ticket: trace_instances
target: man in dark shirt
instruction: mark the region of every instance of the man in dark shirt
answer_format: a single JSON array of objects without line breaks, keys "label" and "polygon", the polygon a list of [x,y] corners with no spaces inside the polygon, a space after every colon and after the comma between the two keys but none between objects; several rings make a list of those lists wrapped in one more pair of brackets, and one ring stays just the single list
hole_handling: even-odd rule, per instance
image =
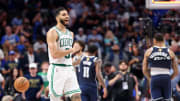
[{"label": "man in dark shirt", "polygon": [[108,94],[107,98],[103,99],[103,101],[111,101],[112,99],[112,91],[115,90],[116,90],[116,88],[112,88],[114,87],[108,85],[109,80],[113,79],[113,78],[115,75],[115,70],[116,70],[114,66],[110,63],[109,62],[105,64],[104,67],[104,73],[105,71],[104,77],[106,81],[107,82],[105,82],[107,86]]},{"label": "man in dark shirt", "polygon": [[[8,56],[8,61],[5,62],[5,65],[2,69],[2,73],[5,77],[5,78],[9,76],[10,75],[10,71],[14,69],[12,68],[17,68],[18,66],[18,63],[15,59],[15,55],[16,55],[15,51],[9,51]],[[20,68],[18,68],[18,69],[19,69]]]},{"label": "man in dark shirt", "polygon": [[27,100],[25,101],[41,101],[41,94],[43,90],[44,86],[43,85],[43,81],[41,77],[42,76],[37,75],[37,64],[35,63],[31,63],[29,66],[29,70],[30,74],[24,76],[29,80],[30,84],[30,87],[29,88],[25,93],[24,95],[23,93],[23,98]]},{"label": "man in dark shirt", "polygon": [[[125,61],[120,61],[119,66],[119,70],[113,78],[113,80],[112,78],[109,82],[109,86],[111,86],[116,89],[112,91],[112,92],[113,101],[134,101],[135,98],[137,101],[139,100],[138,89],[138,82],[136,76],[133,75],[128,72],[128,63]],[[136,96],[134,99],[133,94],[133,90],[137,91],[136,92]]]}]

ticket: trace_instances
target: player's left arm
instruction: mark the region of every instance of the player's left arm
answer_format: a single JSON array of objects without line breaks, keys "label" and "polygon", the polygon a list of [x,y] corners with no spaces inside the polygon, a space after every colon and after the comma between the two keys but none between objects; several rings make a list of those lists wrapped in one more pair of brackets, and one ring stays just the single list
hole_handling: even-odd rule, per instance
[{"label": "player's left arm", "polygon": [[99,82],[104,89],[106,87],[102,76],[101,70],[102,60],[100,59],[96,59],[95,62],[95,64],[96,76]]},{"label": "player's left arm", "polygon": [[170,54],[172,60],[172,64],[173,74],[171,76],[171,80],[177,76],[178,74],[178,68],[177,68],[178,66],[178,62],[176,57],[173,51],[169,50],[169,54]]},{"label": "player's left arm", "polygon": [[148,60],[147,62],[148,58],[148,57],[152,51],[152,48],[151,48],[147,50],[144,55],[143,64],[143,72],[144,76],[148,79],[149,83],[151,78],[150,73],[148,67]]},{"label": "player's left arm", "polygon": [[104,92],[103,98],[106,98],[107,96],[107,89],[105,83],[103,79],[101,70],[102,60],[100,59],[96,59],[95,62],[95,64],[96,76],[100,84],[103,88]]}]

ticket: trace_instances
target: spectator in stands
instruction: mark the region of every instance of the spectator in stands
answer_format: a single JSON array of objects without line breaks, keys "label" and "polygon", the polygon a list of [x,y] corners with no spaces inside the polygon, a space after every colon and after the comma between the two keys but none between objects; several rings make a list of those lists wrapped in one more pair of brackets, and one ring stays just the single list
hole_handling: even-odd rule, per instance
[{"label": "spectator in stands", "polygon": [[119,24],[114,13],[112,11],[108,16],[106,20],[104,25],[106,26],[103,26],[107,29],[109,29],[113,31],[115,33],[117,33],[119,28]]},{"label": "spectator in stands", "polygon": [[15,34],[12,33],[12,28],[10,26],[6,26],[5,31],[6,29],[6,34],[2,37],[1,44],[2,46],[7,40],[10,44],[15,45],[16,45],[17,42],[19,42],[19,37]]},{"label": "spectator in stands", "polygon": [[75,10],[70,6],[68,6],[68,10],[70,18],[70,22],[69,26],[72,28],[73,28],[75,23],[77,19],[77,15]]},{"label": "spectator in stands", "polygon": [[32,21],[34,25],[33,28],[33,33],[32,38],[33,36],[33,41],[36,41],[37,39],[37,37],[42,37],[43,36],[42,31],[42,26],[43,20],[40,12],[38,12],[34,17]]},{"label": "spectator in stands", "polygon": [[36,42],[33,44],[33,48],[36,53],[45,52],[47,52],[47,45],[46,44],[41,37],[38,37]]},{"label": "spectator in stands", "polygon": [[129,63],[127,64],[129,64],[131,68],[131,72],[135,75],[141,80],[143,78],[142,69],[142,65],[143,55],[142,57],[141,53],[136,44],[133,44],[132,49],[132,50]]},{"label": "spectator in stands", "polygon": [[[133,100],[136,99],[136,101],[140,100],[139,99],[139,95],[138,84],[137,77],[133,75],[128,72],[128,63],[125,61],[120,61],[119,66],[119,70],[116,74],[115,76],[114,74],[113,80],[112,78],[109,82],[109,86],[114,86],[112,87],[116,88],[116,90],[112,92],[113,97],[111,97],[115,100],[113,101],[135,101]],[[133,92],[133,91],[135,88],[136,94],[134,99]]]},{"label": "spectator in stands", "polygon": [[21,25],[23,24],[21,23],[23,23],[21,14],[17,13],[16,14],[16,15],[12,20],[11,22],[12,26],[16,28],[17,27]]},{"label": "spectator in stands", "polygon": [[26,53],[25,52],[25,45],[26,39],[24,35],[22,35],[21,34],[20,39],[16,46],[17,50],[22,54]]},{"label": "spectator in stands", "polygon": [[79,29],[78,27],[78,32],[75,36],[75,39],[78,40],[79,40],[85,43],[87,42],[87,36],[84,32],[84,30],[81,26]]},{"label": "spectator in stands", "polygon": [[97,11],[93,8],[92,7],[89,11],[88,15],[85,21],[86,27],[86,28],[91,29],[96,26],[100,25],[102,23],[100,22],[101,20],[96,12]]},{"label": "spectator in stands", "polygon": [[41,66],[41,68],[42,72],[39,72],[38,75],[41,76],[42,80],[43,79],[44,88],[43,91],[41,95],[42,97],[42,101],[50,101],[49,98],[46,97],[45,93],[45,89],[48,87],[49,83],[47,79],[47,75],[49,64],[48,62],[43,62]]},{"label": "spectator in stands", "polygon": [[40,63],[39,58],[35,52],[34,51],[32,45],[29,45],[27,50],[27,54],[26,52],[25,55],[20,58],[19,62],[20,66],[19,64],[20,67],[18,68],[21,68],[23,72],[24,75],[28,74],[28,67],[30,63],[35,63],[33,62]]},{"label": "spectator in stands", "polygon": [[4,44],[2,46],[3,51],[4,55],[4,59],[7,60],[9,50],[11,49],[9,48],[13,46],[8,42],[10,41],[6,40]]},{"label": "spectator in stands", "polygon": [[13,50],[9,52],[8,60],[5,62],[5,66],[2,70],[2,72],[6,79],[10,74],[10,71],[14,69],[12,68],[18,68],[18,62],[14,59],[16,59],[15,55],[16,57],[15,53],[16,55],[15,50],[14,52]]},{"label": "spectator in stands", "polygon": [[104,69],[105,77],[103,77],[107,80],[106,84],[107,86],[108,94],[107,98],[104,99],[104,101],[112,101],[112,91],[116,89],[113,89],[113,87],[108,85],[107,82],[108,84],[109,80],[111,80],[114,76],[116,74],[114,74],[116,70],[115,68],[111,63],[107,62],[104,66],[103,71]]},{"label": "spectator in stands", "polygon": [[89,34],[87,38],[88,42],[88,44],[95,44],[98,48],[98,57],[101,58],[103,57],[101,55],[102,51],[102,46],[101,45],[103,41],[103,39],[102,35],[97,32],[97,28],[95,26],[92,30],[92,34]]},{"label": "spectator in stands", "polygon": [[27,101],[41,101],[41,95],[43,91],[44,87],[42,78],[40,77],[42,76],[37,75],[37,68],[38,68],[36,63],[30,63],[29,66],[29,72],[30,74],[24,76],[29,80],[30,84],[30,86],[28,90],[24,93],[23,94],[23,99],[25,99]]},{"label": "spectator in stands", "polygon": [[[37,57],[40,57],[38,59],[42,61],[48,61],[47,47],[47,45],[43,40],[43,38],[38,37],[36,42],[34,43],[33,48],[35,52],[37,55]],[[38,71],[40,69],[39,67]]]},{"label": "spectator in stands", "polygon": [[14,81],[17,80],[15,79],[19,77],[19,72],[17,68],[13,68],[10,72],[10,74],[6,79],[4,93],[7,95],[16,96],[21,94],[15,90],[14,85]]},{"label": "spectator in stands", "polygon": [[119,65],[119,61],[123,59],[127,61],[128,59],[128,57],[126,53],[121,49],[120,48],[118,44],[113,44],[115,45],[111,46],[110,52],[107,54],[106,55],[104,61],[109,61],[113,63],[111,64],[114,64],[116,68],[116,70],[119,70],[118,65]]},{"label": "spectator in stands", "polygon": [[32,41],[32,25],[31,27],[30,22],[28,18],[24,18],[23,20],[23,24],[20,31],[21,31],[21,34],[25,36],[25,37],[31,41]]},{"label": "spectator in stands", "polygon": [[96,28],[95,26],[92,30],[92,34],[89,34],[88,37],[88,44],[92,44],[91,43],[96,45],[96,46],[100,47],[100,45],[103,41],[103,38],[101,34],[100,36],[99,32],[98,34]]},{"label": "spectator in stands", "polygon": [[117,46],[119,43],[119,42],[117,38],[113,33],[111,30],[108,30],[105,35],[104,41],[105,47],[105,52],[106,54],[111,52],[111,50],[112,46],[116,44]]}]

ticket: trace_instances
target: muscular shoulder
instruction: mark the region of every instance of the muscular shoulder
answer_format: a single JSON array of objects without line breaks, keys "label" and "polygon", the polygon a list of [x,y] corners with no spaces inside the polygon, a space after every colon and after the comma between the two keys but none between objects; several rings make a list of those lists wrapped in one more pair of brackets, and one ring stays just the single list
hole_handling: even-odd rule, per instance
[{"label": "muscular shoulder", "polygon": [[51,28],[47,33],[47,41],[54,40],[56,40],[58,38],[58,34],[57,34],[56,30]]},{"label": "muscular shoulder", "polygon": [[73,36],[71,37],[74,37],[74,33],[73,32],[69,30],[71,35]]},{"label": "muscular shoulder", "polygon": [[55,29],[52,28],[48,30],[50,31],[47,32],[47,37],[53,36],[57,36],[57,33]]},{"label": "muscular shoulder", "polygon": [[101,59],[97,57],[93,57],[93,62],[98,63],[102,63],[102,60]]},{"label": "muscular shoulder", "polygon": [[170,58],[175,58],[175,56],[174,52],[170,49],[168,49],[169,55],[172,57]]},{"label": "muscular shoulder", "polygon": [[152,47],[148,49],[147,49],[144,55],[145,56],[149,56],[152,52],[153,48]]}]

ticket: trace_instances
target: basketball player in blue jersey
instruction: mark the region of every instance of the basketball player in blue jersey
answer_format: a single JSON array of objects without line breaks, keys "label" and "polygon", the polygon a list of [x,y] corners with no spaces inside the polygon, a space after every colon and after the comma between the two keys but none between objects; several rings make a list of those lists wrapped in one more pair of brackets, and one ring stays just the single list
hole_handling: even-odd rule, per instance
[{"label": "basketball player in blue jersey", "polygon": [[[165,48],[165,43],[162,34],[156,34],[153,40],[154,46],[150,48],[146,51],[144,55],[143,66],[143,72],[146,77],[150,83],[150,87],[151,93],[152,101],[171,101],[171,81],[176,75],[177,77],[178,72],[177,67],[177,60],[174,53],[169,49],[166,46]],[[172,73],[174,74],[170,75],[170,68],[172,68],[174,72]]]},{"label": "basketball player in blue jersey", "polygon": [[48,50],[50,66],[49,65],[48,71],[47,78],[49,82],[49,89],[50,101],[62,101],[61,98],[63,95],[68,96],[71,98],[71,101],[81,101],[80,92],[81,94],[77,80],[75,71],[73,66],[72,65],[72,54],[78,52],[80,49],[80,47],[75,47],[77,46],[72,47],[73,43],[74,36],[73,32],[69,31],[66,27],[68,26],[69,22],[69,15],[66,9],[62,7],[61,7],[56,10],[55,15],[57,23],[57,25],[53,27],[47,32],[47,36]]},{"label": "basketball player in blue jersey", "polygon": [[103,87],[103,93],[104,91],[103,98],[106,98],[107,94],[107,89],[103,80],[101,72],[101,64],[102,64],[101,60],[96,57],[97,49],[98,48],[94,45],[90,45],[88,48],[88,56],[84,56],[81,61],[80,64],[80,71],[78,73],[79,83],[81,91],[82,91],[81,96],[82,101],[97,101],[98,99],[98,86],[96,81],[96,77],[98,79],[99,83],[99,85]]}]

